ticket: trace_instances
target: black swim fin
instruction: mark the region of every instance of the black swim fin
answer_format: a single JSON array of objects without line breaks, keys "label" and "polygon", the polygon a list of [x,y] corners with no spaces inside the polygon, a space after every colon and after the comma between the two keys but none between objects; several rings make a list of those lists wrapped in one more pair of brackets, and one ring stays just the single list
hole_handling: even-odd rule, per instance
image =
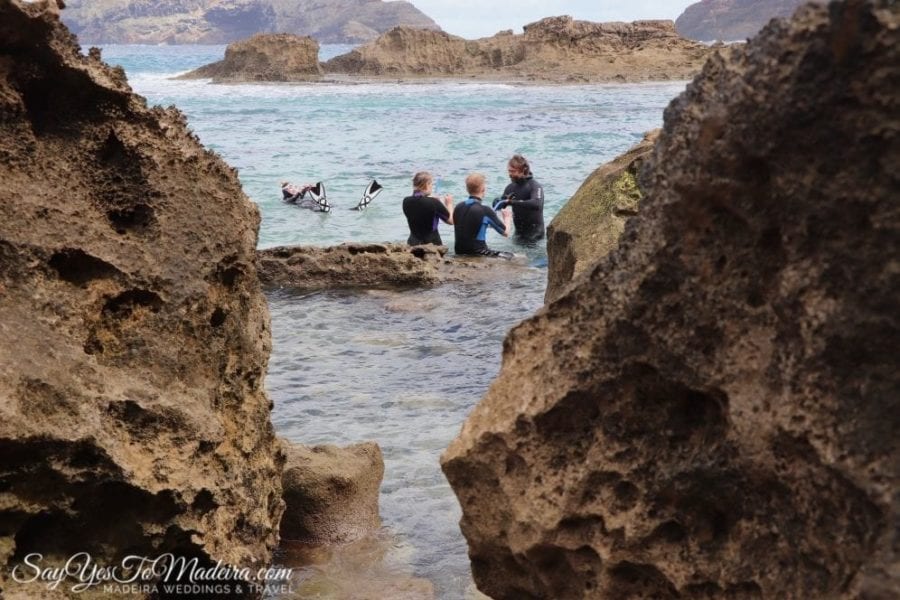
[{"label": "black swim fin", "polygon": [[319,211],[324,212],[330,212],[331,206],[328,202],[324,183],[320,181],[316,183],[317,184],[308,190],[312,198],[318,206]]},{"label": "black swim fin", "polygon": [[368,185],[364,193],[357,206],[353,210],[361,211],[365,210],[384,188],[374,178]]}]

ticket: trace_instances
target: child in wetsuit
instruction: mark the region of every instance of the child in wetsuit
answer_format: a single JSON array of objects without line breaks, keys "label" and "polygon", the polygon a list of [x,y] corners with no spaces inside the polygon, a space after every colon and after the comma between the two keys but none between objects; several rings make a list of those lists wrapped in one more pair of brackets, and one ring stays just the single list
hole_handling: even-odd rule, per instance
[{"label": "child in wetsuit", "polygon": [[451,212],[453,208],[453,200],[451,195],[445,195],[442,200],[431,196],[433,192],[433,178],[429,172],[418,172],[413,179],[413,194],[403,199],[403,212],[406,217],[410,231],[408,242],[409,246],[415,246],[429,244],[442,245],[442,241],[438,231],[439,222],[443,221],[448,224],[453,224],[453,218]]},{"label": "child in wetsuit", "polygon": [[493,209],[482,204],[482,200],[485,193],[485,177],[478,173],[472,173],[466,179],[466,186],[470,197],[464,202],[459,204],[454,211],[455,251],[457,255],[503,256],[508,258],[509,254],[490,249],[486,243],[486,235],[489,227],[501,234],[508,237],[511,227],[511,214],[509,209],[501,209],[502,221]]}]

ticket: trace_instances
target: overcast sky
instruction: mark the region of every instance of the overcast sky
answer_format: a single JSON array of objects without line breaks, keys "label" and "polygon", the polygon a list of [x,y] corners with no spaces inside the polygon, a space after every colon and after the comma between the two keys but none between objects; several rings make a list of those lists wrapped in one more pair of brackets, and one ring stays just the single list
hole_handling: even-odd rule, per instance
[{"label": "overcast sky", "polygon": [[522,26],[548,16],[570,15],[577,19],[595,21],[630,21],[642,19],[674,19],[695,0],[409,0],[418,8],[433,19],[447,32],[467,38],[485,37],[506,29],[511,29],[520,34]]}]

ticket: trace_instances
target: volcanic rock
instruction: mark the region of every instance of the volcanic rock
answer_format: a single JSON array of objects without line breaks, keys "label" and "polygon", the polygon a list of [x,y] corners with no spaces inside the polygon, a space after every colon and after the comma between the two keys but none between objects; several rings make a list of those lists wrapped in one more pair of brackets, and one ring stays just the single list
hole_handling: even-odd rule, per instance
[{"label": "volcanic rock", "polygon": [[663,130],[645,170],[640,218],[629,220],[619,246],[558,299],[512,331],[506,341],[500,374],[443,457],[443,468],[460,501],[474,576],[479,588],[493,598],[893,598],[900,592],[900,559],[897,552],[900,506],[900,370],[897,365],[900,216],[897,206],[900,156],[900,18],[895,1],[877,0],[806,6],[790,21],[774,21],[744,47],[711,59],[698,77],[666,110]]},{"label": "volcanic rock", "polygon": [[325,72],[369,76],[405,76],[531,79],[558,81],[629,81],[685,79],[696,74],[713,49],[680,37],[671,21],[638,21],[631,23],[591,23],[564,16],[547,18],[526,26],[524,35],[516,35],[507,30],[488,38],[471,41],[442,32],[396,27],[369,44],[327,61],[324,65]]},{"label": "volcanic rock", "polygon": [[704,0],[689,5],[674,23],[678,32],[687,38],[704,41],[742,41],[755,34],[771,19],[789,17],[806,0]]},{"label": "volcanic rock", "polygon": [[179,77],[181,79],[211,78],[216,82],[275,81],[304,81],[320,78],[322,71],[318,59],[319,45],[314,39],[290,34],[259,34],[227,46],[223,60],[203,66]]},{"label": "volcanic rock", "polygon": [[612,251],[617,245],[627,219],[638,214],[638,205],[641,198],[641,192],[638,182],[638,171],[651,152],[659,134],[659,129],[645,135],[643,140],[624,154],[594,171],[553,219],[547,230],[547,250],[549,262],[547,288],[545,298],[548,303],[561,294],[566,285],[589,266]]},{"label": "volcanic rock", "polygon": [[81,40],[92,43],[153,44],[226,44],[260,33],[289,32],[313,37],[322,43],[360,43],[370,41],[397,25],[438,29],[438,25],[409,2],[372,0],[331,0],[324,2],[313,0],[153,0],[67,0],[68,7],[62,14],[64,21]]},{"label": "volcanic rock", "polygon": [[[235,171],[197,141],[176,109],[151,108],[127,86],[123,72],[101,63],[98,50],[82,56],[74,39],[47,4],[0,0],[0,332],[0,565],[0,587],[10,597],[17,587],[8,579],[10,568],[31,553],[43,554],[42,566],[58,565],[76,552],[89,552],[98,564],[113,565],[128,553],[154,557],[166,552],[241,567],[265,566],[276,543],[281,511],[281,457],[270,421],[270,402],[262,386],[270,350],[269,316],[253,263],[260,215],[242,191]],[[46,586],[36,583],[22,592],[44,598]]]},{"label": "volcanic rock", "polygon": [[286,505],[281,522],[281,535],[283,539],[320,546],[355,541],[381,527],[378,507],[380,487],[385,472],[381,450],[375,442],[369,442],[341,448],[334,446],[304,446],[282,442],[287,458],[283,478],[284,498]]}]

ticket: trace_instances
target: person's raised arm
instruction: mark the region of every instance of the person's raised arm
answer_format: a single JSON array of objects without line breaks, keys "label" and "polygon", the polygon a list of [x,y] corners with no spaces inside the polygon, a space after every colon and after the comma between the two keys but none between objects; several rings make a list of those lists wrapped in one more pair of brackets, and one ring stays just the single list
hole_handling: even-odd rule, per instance
[{"label": "person's raised arm", "polygon": [[441,212],[441,219],[446,223],[450,225],[454,225],[453,218],[453,214],[454,206],[453,199],[452,195],[448,194],[442,198],[442,206],[446,212],[446,217]]}]

